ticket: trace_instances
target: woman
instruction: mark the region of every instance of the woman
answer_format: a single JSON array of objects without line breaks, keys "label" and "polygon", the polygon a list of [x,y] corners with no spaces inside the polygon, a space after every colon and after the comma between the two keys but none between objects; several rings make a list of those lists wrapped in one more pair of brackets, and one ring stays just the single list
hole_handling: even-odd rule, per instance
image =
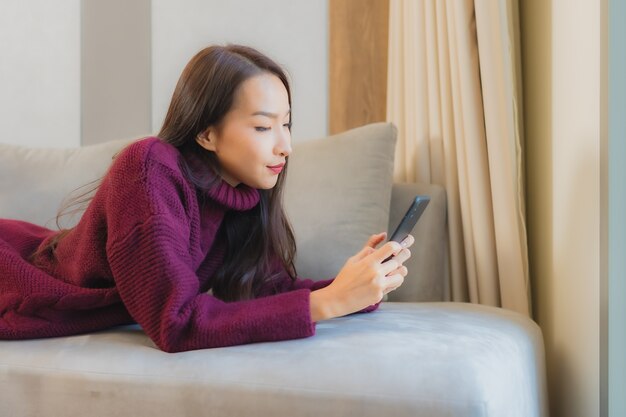
[{"label": "woman", "polygon": [[389,242],[377,249],[385,234],[373,235],[361,251],[349,259],[334,279],[316,282],[297,278],[293,262],[296,251],[293,233],[282,208],[282,195],[291,147],[291,94],[285,74],[275,62],[248,46],[211,46],[197,53],[186,66],[177,85],[159,136],[140,139],[119,152],[101,181],[78,224],[70,230],[54,231],[18,220],[0,220],[0,340],[62,336],[95,331],[123,324],[138,323],[160,349],[171,352],[314,336],[316,321],[358,312],[368,312],[377,308],[384,294],[400,286],[408,271],[402,264],[410,255],[411,235],[403,244]]}]

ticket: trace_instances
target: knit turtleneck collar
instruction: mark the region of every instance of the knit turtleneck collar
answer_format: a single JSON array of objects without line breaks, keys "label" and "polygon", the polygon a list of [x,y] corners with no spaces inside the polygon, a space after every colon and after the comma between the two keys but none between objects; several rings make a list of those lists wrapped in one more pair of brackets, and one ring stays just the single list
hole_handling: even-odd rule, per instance
[{"label": "knit turtleneck collar", "polygon": [[243,211],[248,210],[256,206],[261,198],[258,190],[241,183],[235,187],[233,187],[222,178],[220,177],[214,186],[206,191],[210,197],[219,203],[234,210]]},{"label": "knit turtleneck collar", "polygon": [[243,211],[248,210],[256,206],[260,200],[260,194],[258,190],[243,183],[238,184],[235,188],[232,186],[216,173],[203,161],[197,156],[192,153],[188,153],[185,158],[195,177],[204,184],[211,184],[202,189],[211,199],[226,207],[239,211]]}]

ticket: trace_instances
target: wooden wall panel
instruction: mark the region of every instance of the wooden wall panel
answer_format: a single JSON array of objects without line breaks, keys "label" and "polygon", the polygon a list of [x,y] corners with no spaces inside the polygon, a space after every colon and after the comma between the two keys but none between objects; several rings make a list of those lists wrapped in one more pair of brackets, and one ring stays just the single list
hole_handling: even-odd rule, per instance
[{"label": "wooden wall panel", "polygon": [[333,134],[369,123],[384,121],[386,117],[386,105],[388,38],[389,0],[329,0],[329,133]]}]

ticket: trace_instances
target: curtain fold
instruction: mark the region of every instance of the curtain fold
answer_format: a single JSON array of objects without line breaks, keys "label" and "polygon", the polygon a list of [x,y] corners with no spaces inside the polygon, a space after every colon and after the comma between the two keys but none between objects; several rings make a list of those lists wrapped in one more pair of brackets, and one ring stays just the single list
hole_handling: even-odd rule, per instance
[{"label": "curtain fold", "polygon": [[387,108],[387,119],[398,126],[398,140],[394,173],[394,181],[412,181],[438,184],[446,188],[448,207],[448,269],[446,278],[448,300],[465,301],[507,308],[529,316],[531,311],[525,224],[522,146],[519,26],[516,0],[390,0]]}]

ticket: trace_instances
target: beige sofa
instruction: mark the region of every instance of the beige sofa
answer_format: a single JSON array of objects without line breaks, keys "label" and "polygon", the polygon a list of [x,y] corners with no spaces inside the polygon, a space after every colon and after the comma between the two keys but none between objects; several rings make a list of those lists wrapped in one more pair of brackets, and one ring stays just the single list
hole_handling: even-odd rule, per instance
[{"label": "beige sofa", "polygon": [[[465,303],[445,302],[445,192],[440,187],[421,184],[392,184],[396,130],[391,124],[377,123],[327,138],[295,143],[288,174],[284,205],[294,227],[299,253],[296,264],[299,276],[322,280],[334,276],[346,259],[361,248],[369,235],[385,230],[392,232],[415,194],[429,194],[432,200],[413,233],[416,239],[404,284],[372,313],[354,314],[317,323],[314,337],[170,354],[158,350],[138,325],[123,326],[100,332],[69,337],[21,341],[0,341],[0,416],[272,416],[547,416],[547,397],[542,332],[532,320],[507,310]],[[130,140],[119,140],[78,149],[51,150],[0,145],[0,217],[26,220],[53,228],[52,220],[61,201],[71,190],[103,174],[113,154]],[[79,221],[79,215],[65,219],[65,227]]]}]

